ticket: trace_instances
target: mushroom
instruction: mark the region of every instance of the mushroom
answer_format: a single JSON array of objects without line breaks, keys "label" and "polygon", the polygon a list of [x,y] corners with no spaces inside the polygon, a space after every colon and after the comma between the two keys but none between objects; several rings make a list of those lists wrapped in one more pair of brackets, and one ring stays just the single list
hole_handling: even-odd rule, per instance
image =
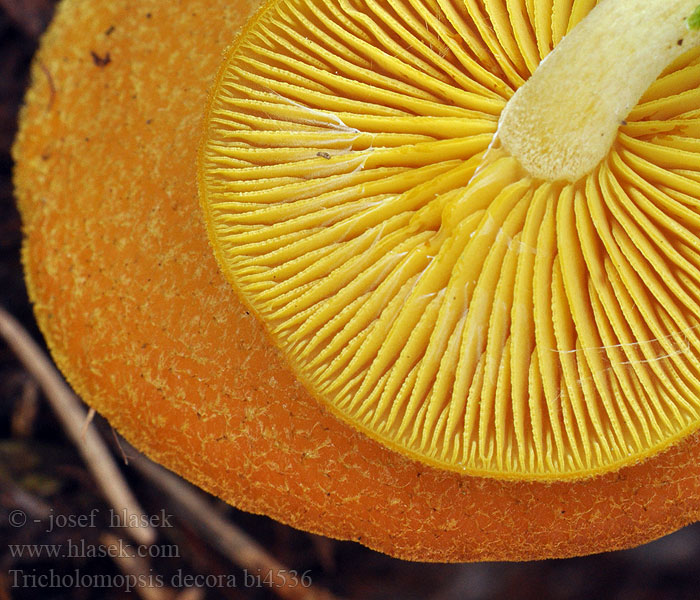
[{"label": "mushroom", "polygon": [[[265,2],[221,62],[221,53],[258,4],[223,0],[191,0],[185,14],[172,3],[64,0],[38,55],[15,150],[17,193],[25,227],[24,265],[37,318],[57,363],[78,393],[146,454],[232,504],[317,533],[360,542],[394,556],[420,560],[513,560],[570,556],[637,545],[696,520],[700,512],[700,440],[697,433],[699,186],[697,163],[697,35],[689,30],[694,2],[670,1],[651,6],[636,0],[585,1],[397,2]],[[614,99],[618,105],[601,111],[610,120],[587,160],[559,163],[560,152],[526,155],[569,133],[569,112],[532,115],[532,106],[564,97],[550,89],[564,73],[577,101]],[[390,305],[403,325],[343,338],[342,329],[372,292],[391,290],[370,300],[375,323]],[[619,95],[620,76],[596,78],[596,59],[612,69],[618,57],[642,51],[648,36],[650,60],[632,61],[641,97]],[[321,305],[322,320],[309,309],[354,279],[367,287]],[[468,357],[456,332],[470,331],[470,313],[489,329],[469,340]],[[206,223],[225,278],[211,253],[197,200],[197,155]],[[320,291],[311,275],[316,268],[341,275]],[[443,442],[465,422],[473,427],[460,446]],[[451,395],[445,374],[454,374],[463,394]],[[408,262],[409,276],[381,287]],[[568,67],[572,56],[586,73]],[[219,68],[210,104],[207,93]]]},{"label": "mushroom", "polygon": [[[495,54],[491,81],[475,67],[469,53],[453,41],[468,17],[478,19],[466,6],[461,17],[445,9],[423,9],[422,18],[446,22],[434,30],[441,33],[442,48],[432,48],[429,27],[409,12],[410,2],[391,9],[369,4],[365,14],[345,4],[273,4],[259,13],[229,52],[216,82],[200,161],[200,186],[209,232],[223,271],[259,317],[311,393],[352,425],[389,446],[433,465],[475,475],[548,480],[588,476],[640,460],[697,429],[700,418],[700,349],[696,318],[700,315],[700,241],[693,230],[698,215],[681,216],[664,194],[636,183],[625,132],[618,127],[664,68],[698,41],[686,21],[694,2],[603,2],[560,43],[514,95],[521,78],[515,68],[527,69],[526,56]],[[512,35],[526,54],[528,32],[492,23],[503,40]],[[695,86],[684,69],[675,72],[683,87]],[[358,27],[341,30],[334,23],[346,18]]]}]

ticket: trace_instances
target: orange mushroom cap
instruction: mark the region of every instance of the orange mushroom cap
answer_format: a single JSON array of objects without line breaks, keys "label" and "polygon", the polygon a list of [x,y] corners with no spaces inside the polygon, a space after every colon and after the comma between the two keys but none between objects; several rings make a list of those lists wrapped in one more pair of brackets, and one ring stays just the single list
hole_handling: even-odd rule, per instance
[{"label": "orange mushroom cap", "polygon": [[64,0],[38,54],[14,153],[17,164],[15,182],[26,235],[23,259],[37,318],[56,361],[77,392],[132,443],[154,459],[234,505],[310,531],[359,542],[397,557],[425,561],[514,560],[570,556],[632,546],[665,534],[698,518],[700,507],[700,438],[695,433],[665,452],[618,471],[575,482],[517,482],[468,476],[427,466],[388,449],[330,415],[298,383],[259,322],[252,317],[220,273],[210,250],[197,199],[196,156],[210,87],[233,32],[241,27],[258,3],[223,0],[190,0],[185,10],[173,3],[145,0],[136,6],[123,0],[101,3],[84,0]]}]

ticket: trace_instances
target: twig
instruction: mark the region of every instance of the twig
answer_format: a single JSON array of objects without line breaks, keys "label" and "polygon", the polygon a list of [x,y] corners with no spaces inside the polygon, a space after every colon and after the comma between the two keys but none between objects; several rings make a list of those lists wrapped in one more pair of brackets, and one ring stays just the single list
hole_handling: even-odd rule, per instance
[{"label": "twig", "polygon": [[38,38],[42,31],[45,29],[53,9],[51,0],[42,0],[29,2],[26,0],[0,0],[0,6],[15,23],[29,36],[34,39]]},{"label": "twig", "polygon": [[131,587],[144,600],[172,600],[175,595],[174,591],[158,583],[147,560],[137,555],[121,551],[123,544],[119,538],[109,533],[103,533],[100,537],[100,542],[103,548],[116,549],[119,550],[111,553],[112,558],[124,575],[128,576]]},{"label": "twig", "polygon": [[175,600],[204,600],[205,594],[202,588],[192,587],[184,590],[176,596]]},{"label": "twig", "polygon": [[14,435],[27,438],[31,436],[34,427],[39,405],[39,392],[37,383],[33,378],[23,375],[22,393],[12,415],[11,424],[11,429]]},{"label": "twig", "polygon": [[[66,432],[75,444],[106,498],[119,513],[127,516],[127,527],[131,521],[138,523],[142,522],[141,516],[145,514],[130,489],[107,447],[93,425],[88,426],[83,437],[83,425],[86,420],[87,413],[45,354],[21,325],[0,306],[0,334],[40,385]],[[128,531],[133,539],[144,545],[154,544],[156,537],[156,531],[150,527],[129,527]]]},{"label": "twig", "polygon": [[85,441],[84,440],[88,428],[93,421],[96,414],[95,408],[90,407],[86,416],[85,420],[81,429],[81,440]]},{"label": "twig", "polygon": [[48,82],[50,95],[49,96],[49,101],[47,107],[47,111],[51,110],[56,99],[57,91],[52,75],[47,66],[40,60],[37,60],[38,64],[40,68],[46,77]]},{"label": "twig", "polygon": [[124,465],[127,466],[129,465],[129,459],[123,448],[121,444],[120,439],[115,429],[112,426],[111,430],[114,441],[121,457]]},{"label": "twig", "polygon": [[205,537],[208,543],[237,565],[251,573],[272,582],[271,589],[282,598],[289,600],[336,600],[335,596],[328,591],[307,581],[302,582],[300,572],[296,581],[291,576],[291,570],[266,552],[257,542],[214,511],[201,494],[190,485],[132,449],[132,465],[177,503],[188,520],[197,525],[197,531]]},{"label": "twig", "polygon": [[9,476],[0,471],[0,489],[2,489],[0,496],[6,496],[8,501],[13,505],[22,509],[33,520],[44,520],[48,518],[51,513],[51,507],[41,499],[26,491],[12,480]]},{"label": "twig", "polygon": [[11,600],[11,596],[9,590],[9,585],[8,576],[4,575],[5,574],[0,574],[0,600]]}]

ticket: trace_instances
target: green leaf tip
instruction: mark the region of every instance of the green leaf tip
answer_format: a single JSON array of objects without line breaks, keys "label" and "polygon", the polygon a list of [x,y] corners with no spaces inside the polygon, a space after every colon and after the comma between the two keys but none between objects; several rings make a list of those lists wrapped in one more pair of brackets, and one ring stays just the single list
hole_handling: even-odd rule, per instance
[{"label": "green leaf tip", "polygon": [[687,22],[688,29],[692,30],[696,30],[700,29],[700,5],[698,5],[691,15],[688,17]]}]

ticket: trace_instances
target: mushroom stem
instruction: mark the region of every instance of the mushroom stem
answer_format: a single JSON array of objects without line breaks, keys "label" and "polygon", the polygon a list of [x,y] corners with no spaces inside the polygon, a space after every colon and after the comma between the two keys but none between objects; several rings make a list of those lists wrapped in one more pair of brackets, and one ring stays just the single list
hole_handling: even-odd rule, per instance
[{"label": "mushroom stem", "polygon": [[511,99],[502,113],[497,138],[505,150],[517,159],[532,176],[551,181],[562,180],[575,181],[593,170],[607,154],[613,143],[619,126],[649,87],[669,64],[690,48],[700,44],[700,35],[689,20],[698,5],[698,0],[602,0],[562,41]]}]

